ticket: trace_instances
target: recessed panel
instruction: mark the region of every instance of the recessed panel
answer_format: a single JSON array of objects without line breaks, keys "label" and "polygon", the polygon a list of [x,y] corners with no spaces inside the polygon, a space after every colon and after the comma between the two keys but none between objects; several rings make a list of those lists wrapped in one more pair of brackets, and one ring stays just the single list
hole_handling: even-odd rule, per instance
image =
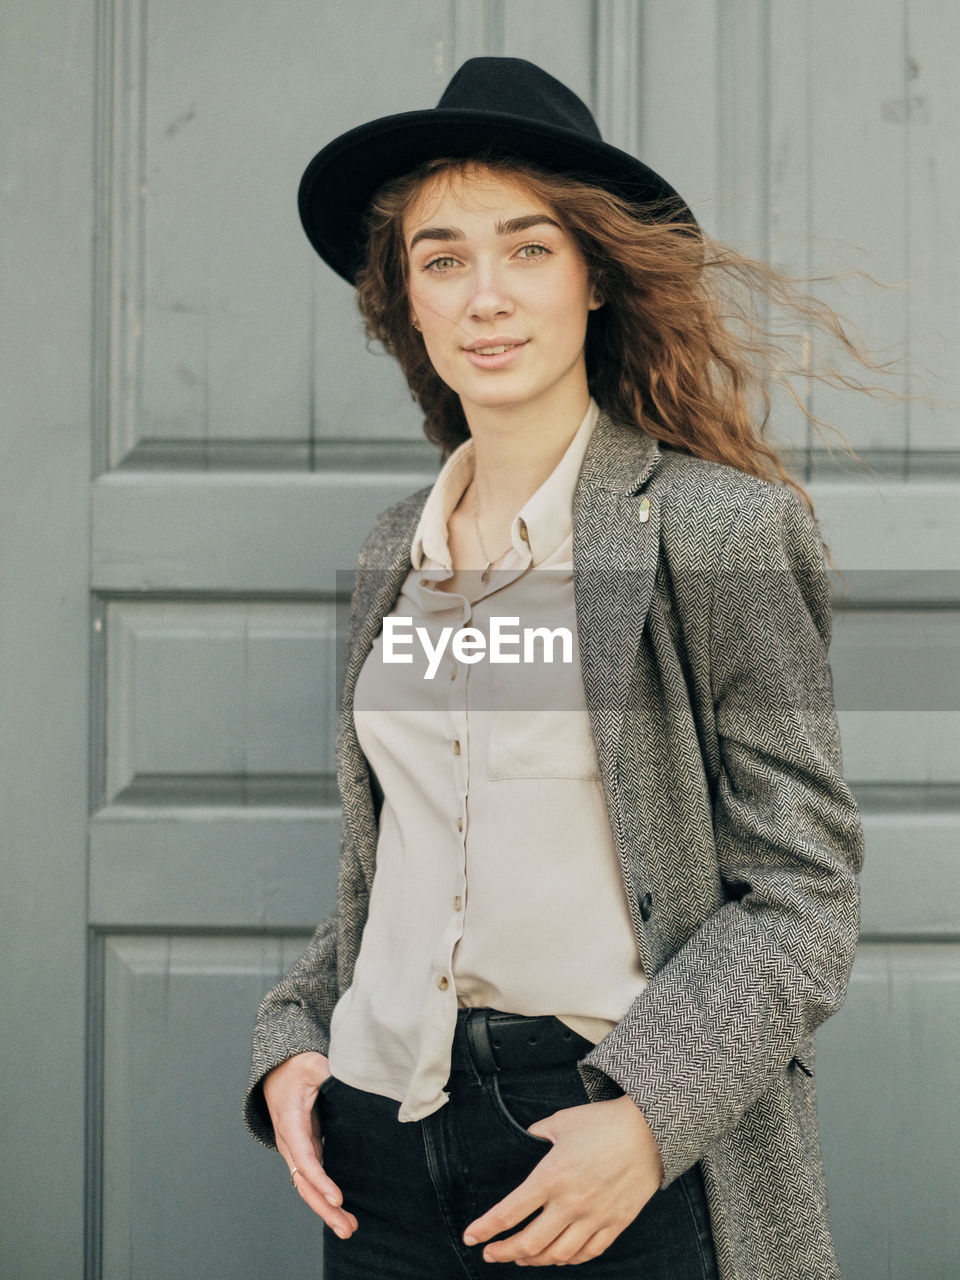
[{"label": "recessed panel", "polygon": [[955,802],[951,809],[931,803],[926,811],[902,812],[868,812],[864,819],[866,855],[862,876],[862,928],[865,936],[908,939],[960,937],[960,817]]},{"label": "recessed panel", "polygon": [[107,712],[106,775],[108,803],[303,803],[327,798],[324,782],[333,772],[333,740],[335,732],[335,612],[333,604],[112,601],[107,608]]},{"label": "recessed panel", "polygon": [[111,399],[111,464],[208,468],[237,465],[314,466],[313,438],[419,437],[420,421],[394,363],[368,354],[351,289],[320,262],[304,237],[297,214],[297,188],[306,163],[333,136],[377,115],[434,104],[445,80],[444,42],[452,43],[447,0],[427,0],[394,20],[391,39],[384,39],[384,7],[373,0],[343,5],[292,0],[280,12],[249,0],[229,6],[196,6],[177,0],[148,7],[144,0],[118,0],[113,10],[111,254],[114,376]]},{"label": "recessed panel", "polygon": [[[845,1007],[820,1031],[817,1072],[822,1136],[834,1230],[845,1280],[875,1280],[879,1277],[950,1277],[960,1274],[960,1241],[956,1227],[956,1155],[960,1141],[956,1042],[960,1016],[960,945],[862,945]],[[910,873],[905,866],[903,893],[909,894]]]},{"label": "recessed panel", "polygon": [[871,784],[960,784],[960,610],[942,608],[921,611],[856,609],[840,613],[835,620],[831,660],[843,742],[845,770],[849,781]]},{"label": "recessed panel", "polygon": [[282,1157],[259,1146],[242,1125],[241,1104],[247,1081],[251,1033],[259,1000],[298,956],[307,938],[114,937],[106,940],[103,1070],[103,1280],[168,1280],[172,1277],[229,1277],[233,1280],[298,1280],[319,1275],[323,1226],[292,1190]]}]

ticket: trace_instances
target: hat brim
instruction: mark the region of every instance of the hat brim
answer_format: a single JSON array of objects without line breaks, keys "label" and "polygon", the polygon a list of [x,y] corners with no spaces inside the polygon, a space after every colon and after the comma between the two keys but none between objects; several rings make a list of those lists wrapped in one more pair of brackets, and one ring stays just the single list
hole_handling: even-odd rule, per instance
[{"label": "hat brim", "polygon": [[298,196],[299,214],[308,239],[321,258],[351,284],[365,261],[365,216],[375,192],[389,180],[402,176],[431,158],[442,156],[503,155],[530,160],[553,172],[569,173],[615,191],[632,203],[658,205],[661,216],[672,216],[696,226],[695,217],[680,196],[659,174],[628,153],[561,127],[525,121],[511,114],[450,108],[434,108],[389,116],[364,124],[338,137],[316,155],[303,173]]}]

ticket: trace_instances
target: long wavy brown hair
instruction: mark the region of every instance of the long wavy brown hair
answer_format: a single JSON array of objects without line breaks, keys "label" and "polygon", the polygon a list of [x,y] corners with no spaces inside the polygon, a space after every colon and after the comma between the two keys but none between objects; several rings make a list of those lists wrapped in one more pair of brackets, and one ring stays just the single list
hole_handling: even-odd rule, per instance
[{"label": "long wavy brown hair", "polygon": [[[577,242],[604,305],[589,315],[585,354],[590,392],[610,417],[637,427],[666,445],[795,488],[812,514],[810,498],[765,437],[771,416],[771,383],[783,384],[808,419],[820,429],[828,426],[813,416],[792,384],[794,375],[865,390],[877,390],[832,367],[811,370],[808,359],[810,333],[824,333],[859,364],[875,371],[884,369],[859,347],[830,306],[803,293],[800,282],[709,238],[695,225],[664,208],[639,208],[606,189],[571,176],[552,173],[518,158],[486,157],[434,159],[380,189],[367,215],[367,260],[357,279],[357,298],[368,335],[399,361],[413,397],[425,414],[424,433],[447,457],[470,433],[458,396],[434,371],[420,333],[412,326],[408,293],[408,265],[402,226],[404,214],[425,183],[441,172],[467,177],[486,169],[519,182],[547,206]],[[771,332],[762,321],[771,304],[788,316],[787,331]]]}]

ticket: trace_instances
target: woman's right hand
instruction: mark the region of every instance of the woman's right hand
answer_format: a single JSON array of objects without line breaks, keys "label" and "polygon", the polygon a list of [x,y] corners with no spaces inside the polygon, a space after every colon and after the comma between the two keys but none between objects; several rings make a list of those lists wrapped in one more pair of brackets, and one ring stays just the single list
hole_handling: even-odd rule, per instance
[{"label": "woman's right hand", "polygon": [[351,1236],[358,1226],[355,1216],[342,1208],[342,1193],[323,1170],[320,1126],[315,1104],[321,1083],[331,1074],[328,1058],[316,1051],[294,1055],[270,1071],[263,1080],[264,1096],[273,1124],[277,1147],[287,1164],[297,1191],[309,1206],[342,1238]]}]

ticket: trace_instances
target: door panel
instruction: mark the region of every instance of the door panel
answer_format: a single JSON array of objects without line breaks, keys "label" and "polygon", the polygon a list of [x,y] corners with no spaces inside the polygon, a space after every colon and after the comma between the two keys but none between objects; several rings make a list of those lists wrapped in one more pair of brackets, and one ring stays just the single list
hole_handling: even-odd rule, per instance
[{"label": "door panel", "polygon": [[255,1150],[238,1121],[238,1099],[245,1085],[244,1056],[249,1039],[249,1012],[306,945],[306,937],[106,936],[103,1023],[103,1278],[117,1280],[133,1275],[148,1280],[169,1280],[173,1276],[288,1278],[316,1275],[323,1225],[293,1193],[286,1178],[249,1175],[276,1171],[266,1150]]},{"label": "door panel", "polygon": [[[955,944],[903,945],[865,941],[860,948],[843,1018],[826,1024],[819,1036],[818,1063],[821,1127],[829,1139],[830,1191],[846,1280],[887,1280],[891,1277],[926,1277],[943,1280],[960,1273],[960,1244],[956,1224],[956,1152],[960,1134],[960,1114],[957,1107],[956,1037],[960,1019],[960,949]],[[902,878],[905,897],[913,880],[924,880],[924,869],[911,870]]]},{"label": "door panel", "polygon": [[193,803],[315,803],[322,798],[322,784],[335,773],[332,745],[335,728],[335,613],[331,605],[203,602],[117,601],[108,604],[106,626],[107,724],[105,796],[106,804]]}]

